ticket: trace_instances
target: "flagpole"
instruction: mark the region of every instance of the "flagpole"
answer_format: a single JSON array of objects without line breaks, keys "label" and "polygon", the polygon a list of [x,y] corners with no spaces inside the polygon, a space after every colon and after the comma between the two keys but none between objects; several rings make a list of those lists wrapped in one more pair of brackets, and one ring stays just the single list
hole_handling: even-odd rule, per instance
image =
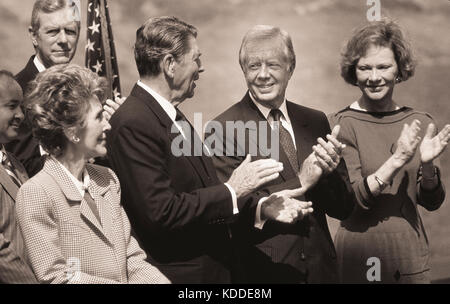
[{"label": "flagpole", "polygon": [[100,13],[102,41],[102,45],[105,55],[105,59],[106,77],[108,81],[108,89],[107,96],[110,100],[114,98],[112,85],[114,80],[113,77],[111,61],[111,53],[109,36],[106,15],[106,11],[105,0],[100,0]]}]

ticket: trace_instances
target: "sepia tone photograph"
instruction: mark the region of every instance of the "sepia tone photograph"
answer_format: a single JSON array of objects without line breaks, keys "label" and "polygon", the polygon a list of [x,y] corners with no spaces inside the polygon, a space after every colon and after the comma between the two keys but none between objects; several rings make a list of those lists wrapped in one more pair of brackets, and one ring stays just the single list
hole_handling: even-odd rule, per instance
[{"label": "sepia tone photograph", "polygon": [[[21,0],[0,0],[0,141],[0,147],[0,283],[12,284],[67,283],[88,284],[450,284],[450,154],[448,144],[450,140],[450,0]],[[233,293],[209,294],[183,288],[178,299],[228,299]],[[258,296],[271,295],[267,290],[258,290]]]}]

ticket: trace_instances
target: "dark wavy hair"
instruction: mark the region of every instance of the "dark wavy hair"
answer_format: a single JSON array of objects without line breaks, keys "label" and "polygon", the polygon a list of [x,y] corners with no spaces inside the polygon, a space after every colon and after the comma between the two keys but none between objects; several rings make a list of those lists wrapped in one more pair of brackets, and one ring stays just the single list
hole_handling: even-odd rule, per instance
[{"label": "dark wavy hair", "polygon": [[356,29],[347,44],[341,56],[341,60],[340,64],[341,70],[341,75],[347,83],[357,86],[356,70],[356,66],[360,58],[364,56],[371,45],[387,47],[391,48],[394,54],[396,62],[398,66],[398,81],[405,81],[414,75],[416,63],[413,57],[411,46],[405,38],[400,27],[393,21],[385,18],[384,20],[372,22],[367,24],[362,27]]},{"label": "dark wavy hair", "polygon": [[164,17],[149,18],[136,32],[136,40],[134,48],[135,60],[140,77],[149,76],[156,76],[160,74],[161,70],[159,65],[162,59],[168,54],[172,54],[177,59],[189,52],[189,39],[192,37],[197,37],[197,31],[195,27],[182,21],[175,17],[164,16]]},{"label": "dark wavy hair", "polygon": [[72,64],[67,65],[56,65],[38,74],[35,80],[30,83],[30,87],[25,97],[26,115],[28,122],[31,126],[34,137],[38,140],[43,147],[50,155],[57,156],[61,155],[64,151],[67,145],[68,140],[64,132],[69,128],[83,125],[87,112],[89,111],[92,98],[96,98],[103,104],[105,100],[105,89],[107,84],[106,79],[100,77],[89,69]]}]

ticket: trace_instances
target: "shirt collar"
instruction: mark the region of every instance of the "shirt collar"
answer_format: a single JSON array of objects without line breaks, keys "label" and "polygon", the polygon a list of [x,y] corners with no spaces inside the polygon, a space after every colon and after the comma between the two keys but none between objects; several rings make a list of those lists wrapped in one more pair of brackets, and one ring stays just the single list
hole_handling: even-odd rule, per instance
[{"label": "shirt collar", "polygon": [[85,190],[88,188],[90,181],[90,177],[86,168],[84,169],[83,176],[83,182],[80,181],[75,177],[73,175],[69,170],[54,157],[52,156],[54,160],[62,169],[68,176],[70,179],[74,184],[80,193],[82,198],[84,195]]},{"label": "shirt collar", "polygon": [[3,154],[6,154],[6,152],[5,148],[3,144],[1,144],[0,147],[0,162],[1,164],[1,160],[3,159]]},{"label": "shirt collar", "polygon": [[166,99],[153,90],[148,86],[142,82],[143,81],[138,80],[137,85],[138,85],[149,93],[157,101],[167,114],[170,118],[171,120],[175,122],[176,116],[176,110],[174,106]]},{"label": "shirt collar", "polygon": [[39,73],[45,71],[46,69],[45,67],[39,59],[37,55],[34,58],[33,62]]},{"label": "shirt collar", "polygon": [[[272,109],[261,104],[262,103],[256,102],[256,101],[251,92],[249,92],[250,97],[252,101],[257,107],[266,119],[267,120],[269,121],[269,118],[270,112]],[[282,119],[283,117],[290,125],[290,119],[288,115],[286,103],[286,99],[285,98],[283,102],[280,106],[279,109],[282,113],[283,115]]]}]

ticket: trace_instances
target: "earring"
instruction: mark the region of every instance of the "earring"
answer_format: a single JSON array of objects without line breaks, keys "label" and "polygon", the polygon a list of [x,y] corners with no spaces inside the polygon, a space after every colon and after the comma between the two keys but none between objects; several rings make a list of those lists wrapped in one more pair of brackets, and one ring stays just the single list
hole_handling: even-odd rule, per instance
[{"label": "earring", "polygon": [[396,83],[400,83],[402,81],[400,77],[396,77],[395,81]]},{"label": "earring", "polygon": [[74,143],[78,143],[80,140],[78,137],[74,136],[73,137],[72,139]]}]

